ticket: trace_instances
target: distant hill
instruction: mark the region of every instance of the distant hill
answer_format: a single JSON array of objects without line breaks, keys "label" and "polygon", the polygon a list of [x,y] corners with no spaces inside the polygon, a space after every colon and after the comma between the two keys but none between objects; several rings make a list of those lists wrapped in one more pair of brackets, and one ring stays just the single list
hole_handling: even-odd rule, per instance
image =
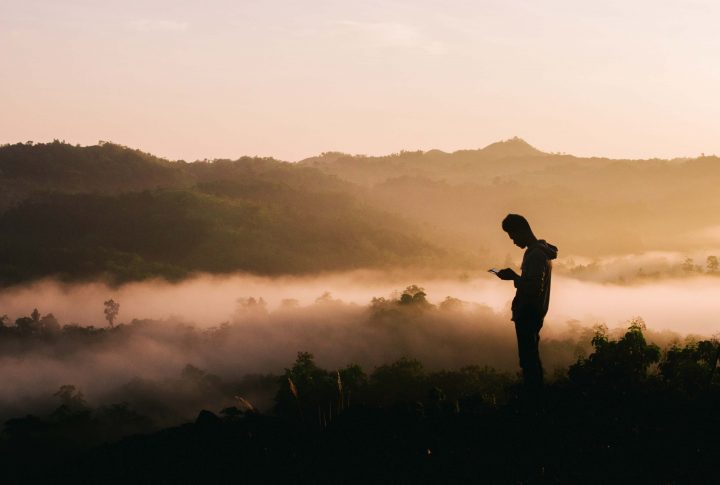
[{"label": "distant hill", "polygon": [[330,152],[292,164],[269,158],[242,157],[236,160],[173,162],[111,143],[83,148],[58,142],[35,145],[20,144],[0,146],[0,283],[9,284],[55,274],[67,279],[105,277],[119,281],[158,276],[179,278],[197,271],[248,271],[260,274],[293,274],[356,268],[420,266],[464,272],[502,263],[517,253],[498,224],[509,211],[526,215],[539,235],[560,246],[560,254],[590,258],[652,250],[688,251],[720,247],[716,238],[720,200],[715,194],[720,183],[720,159],[714,156],[682,160],[611,160],[542,152],[517,137],[478,149],[446,153],[439,150],[406,152],[377,157]]},{"label": "distant hill", "polygon": [[532,146],[524,140],[517,137],[512,138],[512,139],[496,142],[489,145],[479,151],[483,157],[490,157],[498,159],[513,157],[534,157],[546,155],[546,154]]},{"label": "distant hill", "polygon": [[489,178],[542,169],[566,163],[569,157],[547,154],[533,147],[525,141],[517,137],[508,140],[497,142],[477,150],[460,150],[449,154],[440,150],[420,151],[405,151],[387,156],[371,157],[359,155],[350,155],[337,152],[329,152],[297,162],[302,165],[311,166],[344,179],[366,186],[381,183],[391,178],[406,176],[417,176],[459,182],[471,180],[476,182]]},{"label": "distant hill", "polygon": [[371,202],[401,214],[425,227],[429,238],[442,246],[470,252],[477,258],[501,258],[509,252],[505,235],[497,229],[498,222],[509,212],[523,213],[531,220],[541,236],[557,242],[561,247],[561,253],[594,257],[611,254],[662,249],[682,250],[714,243],[696,237],[706,227],[719,225],[716,215],[720,209],[720,199],[713,196],[720,181],[720,159],[712,156],[681,160],[614,160],[602,158],[581,158],[570,155],[542,152],[521,139],[513,138],[476,150],[463,150],[447,153],[438,150],[407,152],[378,157],[328,153],[299,162],[371,189]]},{"label": "distant hill", "polygon": [[420,238],[415,227],[402,218],[365,203],[358,193],[363,190],[315,169],[269,159],[247,158],[190,163],[165,161],[139,151],[108,144],[92,147],[77,147],[60,143],[30,146],[11,145],[0,148],[3,192],[12,192],[0,217],[0,279],[1,284],[12,284],[53,275],[68,280],[103,277],[118,282],[158,276],[175,279],[200,271],[218,273],[242,270],[259,274],[294,274],[358,268],[425,264],[441,259],[446,252]]}]

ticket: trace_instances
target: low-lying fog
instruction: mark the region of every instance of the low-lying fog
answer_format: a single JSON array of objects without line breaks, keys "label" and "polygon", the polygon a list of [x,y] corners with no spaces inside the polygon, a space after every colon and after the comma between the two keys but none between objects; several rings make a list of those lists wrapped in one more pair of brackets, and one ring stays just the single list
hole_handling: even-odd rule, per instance
[{"label": "low-lying fog", "polygon": [[[104,284],[62,284],[49,280],[0,292],[0,314],[8,314],[7,325],[37,308],[42,316],[51,312],[61,324],[106,326],[102,302],[111,298],[121,305],[117,322],[131,325],[97,338],[82,332],[64,332],[62,338],[0,339],[0,380],[0,419],[51,409],[54,393],[62,384],[75,384],[93,405],[126,401],[140,408],[151,392],[177,404],[175,421],[187,418],[201,406],[220,406],[198,389],[181,398],[172,393],[183,383],[177,380],[184,366],[190,364],[236,383],[247,374],[278,374],[291,365],[298,351],[313,352],[319,365],[332,370],[356,362],[367,371],[405,356],[419,359],[429,370],[456,369],[466,365],[488,365],[513,374],[518,371],[515,335],[509,320],[509,305],[515,289],[489,273],[442,276],[388,272],[358,271],[309,277],[201,276],[176,284],[157,281],[128,284],[114,289]],[[663,346],[690,334],[711,336],[720,330],[720,275],[694,270],[679,275],[636,279],[632,283],[612,284],[605,278],[574,278],[568,269],[556,271],[553,282],[552,301],[540,348],[547,373],[566,368],[588,349],[593,325],[603,323],[612,329],[627,328],[629,320],[639,316],[647,323],[648,338]],[[393,303],[370,303],[377,297],[396,300],[405,288],[414,284],[424,288],[429,302],[437,306],[400,307]],[[265,409],[272,406],[271,388],[263,393],[247,394]],[[467,303],[443,303],[449,296]],[[153,319],[149,324],[131,323],[135,319]]]},{"label": "low-lying fog", "polygon": [[[352,304],[367,305],[373,298],[397,296],[407,285],[416,284],[426,290],[428,302],[438,304],[449,296],[465,301],[487,305],[499,313],[507,314],[514,290],[511,284],[499,280],[491,274],[461,275],[455,278],[422,276],[365,271],[320,276],[271,278],[244,275],[224,276],[201,276],[176,284],[159,281],[128,284],[115,289],[103,284],[64,284],[48,281],[0,292],[0,314],[6,313],[11,321],[20,316],[27,316],[36,307],[43,314],[51,312],[62,324],[73,323],[98,326],[104,326],[103,302],[110,298],[121,304],[118,322],[129,322],[133,319],[178,319],[203,327],[210,327],[231,320],[242,300],[251,297],[264,299],[270,312],[283,305],[308,305],[323,297]],[[632,284],[611,284],[576,279],[556,272],[553,282],[551,307],[545,328],[560,332],[569,320],[578,320],[587,324],[604,323],[610,327],[623,326],[631,318],[641,315],[649,328],[657,331],[668,330],[682,334],[712,335],[720,331],[720,276],[694,275],[681,278],[659,278],[639,281]]]}]

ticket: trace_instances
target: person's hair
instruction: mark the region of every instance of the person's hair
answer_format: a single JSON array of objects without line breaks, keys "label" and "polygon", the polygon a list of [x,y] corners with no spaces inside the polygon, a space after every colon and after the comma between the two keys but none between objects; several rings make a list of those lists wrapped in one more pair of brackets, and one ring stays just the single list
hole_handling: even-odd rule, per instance
[{"label": "person's hair", "polygon": [[502,226],[503,230],[509,233],[511,232],[516,233],[528,233],[532,234],[532,231],[528,222],[523,216],[516,214],[508,214],[502,222]]}]

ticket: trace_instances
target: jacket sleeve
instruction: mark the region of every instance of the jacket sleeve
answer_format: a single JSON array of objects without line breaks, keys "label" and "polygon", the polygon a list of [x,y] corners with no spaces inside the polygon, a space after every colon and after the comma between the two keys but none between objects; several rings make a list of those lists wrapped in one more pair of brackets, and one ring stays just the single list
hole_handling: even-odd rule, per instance
[{"label": "jacket sleeve", "polygon": [[525,263],[521,276],[514,281],[514,285],[517,289],[519,293],[529,297],[536,297],[541,294],[546,276],[547,266],[547,260],[541,251],[535,251],[528,255],[528,259]]}]

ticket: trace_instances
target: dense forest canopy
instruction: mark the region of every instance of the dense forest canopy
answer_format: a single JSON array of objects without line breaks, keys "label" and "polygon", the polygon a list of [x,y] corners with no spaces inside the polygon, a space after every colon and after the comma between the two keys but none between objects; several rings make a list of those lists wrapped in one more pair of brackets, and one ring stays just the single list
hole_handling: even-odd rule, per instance
[{"label": "dense forest canopy", "polygon": [[269,158],[243,157],[237,160],[171,161],[108,142],[82,148],[62,142],[13,144],[0,147],[0,224],[0,283],[8,285],[51,275],[70,280],[104,277],[117,282],[156,276],[174,279],[196,272],[246,271],[258,274],[296,274],[360,268],[419,267],[453,270],[478,269],[504,261],[512,250],[498,223],[508,211],[525,214],[543,237],[560,246],[562,255],[593,257],[657,250],[690,251],[713,246],[714,216],[720,208],[720,200],[712,195],[720,177],[720,160],[715,155],[683,160],[611,160],[542,152],[516,137],[478,150],[403,152],[379,158],[330,152],[293,164]]}]

